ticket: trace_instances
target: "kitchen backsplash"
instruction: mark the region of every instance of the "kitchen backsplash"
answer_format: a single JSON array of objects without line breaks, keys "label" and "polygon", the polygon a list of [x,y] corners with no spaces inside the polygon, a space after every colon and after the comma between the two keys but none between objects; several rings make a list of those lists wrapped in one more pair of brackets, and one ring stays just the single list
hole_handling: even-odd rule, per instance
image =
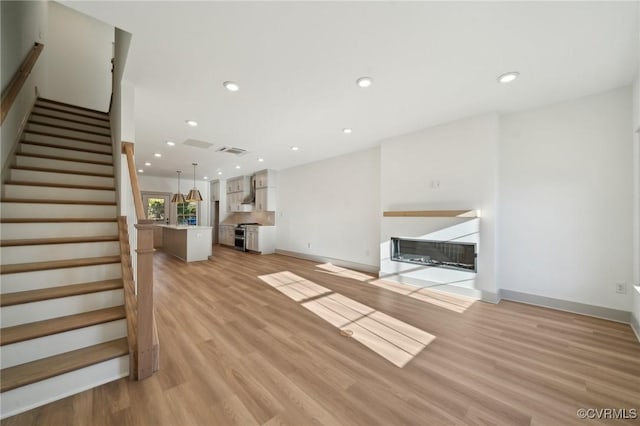
[{"label": "kitchen backsplash", "polygon": [[269,211],[262,211],[258,212],[238,212],[230,214],[222,223],[223,224],[255,223],[258,223],[262,225],[271,226],[275,225],[275,212]]}]

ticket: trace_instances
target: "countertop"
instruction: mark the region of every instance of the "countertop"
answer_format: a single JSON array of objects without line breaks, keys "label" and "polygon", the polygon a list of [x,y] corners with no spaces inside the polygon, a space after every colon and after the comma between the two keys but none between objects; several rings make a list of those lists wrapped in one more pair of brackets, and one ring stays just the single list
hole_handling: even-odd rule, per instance
[{"label": "countertop", "polygon": [[169,225],[164,224],[160,225],[156,225],[156,226],[177,230],[189,230],[208,229],[212,229],[212,227],[208,226],[194,226],[188,225],[190,226],[184,225]]}]

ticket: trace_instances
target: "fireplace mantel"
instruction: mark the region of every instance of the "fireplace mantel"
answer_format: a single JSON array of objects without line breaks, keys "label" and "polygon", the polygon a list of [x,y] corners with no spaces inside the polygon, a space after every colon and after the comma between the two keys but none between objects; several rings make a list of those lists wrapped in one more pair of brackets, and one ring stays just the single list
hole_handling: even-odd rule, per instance
[{"label": "fireplace mantel", "polygon": [[478,217],[478,210],[426,210],[424,211],[387,211],[383,212],[383,217],[454,217],[473,218]]}]

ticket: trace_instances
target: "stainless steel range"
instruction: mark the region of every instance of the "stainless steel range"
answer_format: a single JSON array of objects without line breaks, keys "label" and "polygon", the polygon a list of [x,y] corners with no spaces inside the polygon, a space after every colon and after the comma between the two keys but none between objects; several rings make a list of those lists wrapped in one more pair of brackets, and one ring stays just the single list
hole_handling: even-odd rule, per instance
[{"label": "stainless steel range", "polygon": [[237,225],[236,226],[234,232],[235,235],[234,248],[241,251],[246,251],[246,225],[260,225],[257,223],[242,223]]}]

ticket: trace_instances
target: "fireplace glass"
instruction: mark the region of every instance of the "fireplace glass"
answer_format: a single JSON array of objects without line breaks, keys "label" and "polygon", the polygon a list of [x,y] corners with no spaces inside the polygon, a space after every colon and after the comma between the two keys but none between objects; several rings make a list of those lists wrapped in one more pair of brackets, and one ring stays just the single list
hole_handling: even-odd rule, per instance
[{"label": "fireplace glass", "polygon": [[476,244],[472,243],[450,242],[425,240],[407,239],[391,237],[391,260],[395,261],[422,265],[435,267],[439,267],[476,272]]}]

